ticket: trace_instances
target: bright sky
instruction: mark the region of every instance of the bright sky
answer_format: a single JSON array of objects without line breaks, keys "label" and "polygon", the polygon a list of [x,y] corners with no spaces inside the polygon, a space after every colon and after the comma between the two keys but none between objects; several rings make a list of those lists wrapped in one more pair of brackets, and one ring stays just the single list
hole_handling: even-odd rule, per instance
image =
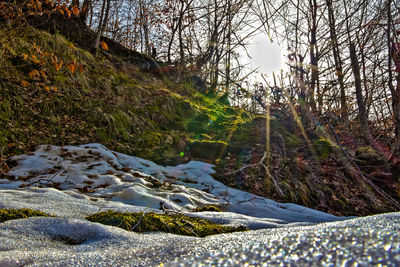
[{"label": "bright sky", "polygon": [[[265,74],[271,78],[273,72],[279,73],[281,69],[284,68],[284,62],[285,60],[282,49],[276,44],[269,41],[267,37],[263,34],[258,34],[260,35],[255,36],[251,43],[252,43],[248,48],[248,52],[250,59],[246,54],[243,58],[245,64],[249,64],[249,69],[258,69],[258,73]],[[257,73],[255,77],[250,80],[256,80],[261,82],[260,77]]]},{"label": "bright sky", "polygon": [[259,35],[255,37],[253,44],[249,49],[249,53],[251,58],[251,64],[255,67],[259,67],[261,72],[267,74],[272,74],[273,70],[274,72],[280,71],[283,61],[281,49],[278,45],[270,42],[264,35]]}]

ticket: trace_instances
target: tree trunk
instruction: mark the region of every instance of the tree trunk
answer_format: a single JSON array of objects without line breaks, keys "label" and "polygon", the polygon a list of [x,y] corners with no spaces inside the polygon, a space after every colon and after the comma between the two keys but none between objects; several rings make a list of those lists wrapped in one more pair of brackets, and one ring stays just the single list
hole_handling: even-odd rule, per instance
[{"label": "tree trunk", "polygon": [[368,124],[368,116],[367,116],[365,103],[363,99],[362,90],[361,79],[360,68],[358,59],[354,43],[350,41],[350,56],[352,69],[354,77],[355,86],[356,92],[356,96],[359,114],[359,118],[361,126],[361,130],[365,138],[370,144],[373,140]]},{"label": "tree trunk", "polygon": [[395,52],[396,47],[393,46],[394,42],[391,36],[392,19],[391,10],[391,0],[388,0],[387,7],[387,14],[388,20],[387,25],[387,43],[389,59],[388,60],[388,85],[391,93],[392,99],[392,107],[394,123],[395,145],[395,150],[398,150],[400,145],[400,73],[397,73],[396,78],[397,85],[395,89],[393,82],[393,77],[392,62],[393,56]]},{"label": "tree trunk", "polygon": [[225,72],[226,77],[225,86],[226,93],[228,93],[231,80],[230,74],[231,70],[230,63],[231,65],[231,56],[232,50],[231,52],[232,32],[232,14],[231,1],[227,1],[227,5],[228,5],[227,9],[228,11],[227,18],[228,22],[227,37],[227,46],[226,65]]},{"label": "tree trunk", "polygon": [[80,20],[85,23],[86,23],[88,17],[89,7],[90,7],[92,3],[91,4],[91,0],[84,0],[79,16]]},{"label": "tree trunk", "polygon": [[106,6],[106,1],[108,0],[103,0],[102,8],[100,14],[100,19],[98,27],[95,38],[94,44],[93,46],[97,53],[98,48],[99,46],[100,40],[103,30],[102,26],[103,26],[104,15],[104,11]]},{"label": "tree trunk", "polygon": [[180,69],[182,69],[184,65],[184,59],[185,61],[183,38],[183,24],[184,6],[184,2],[182,1],[180,1],[181,5],[179,13],[178,24],[178,30],[179,48],[179,53],[180,59],[179,63]]},{"label": "tree trunk", "polygon": [[368,123],[368,118],[365,103],[363,99],[362,92],[361,79],[360,68],[358,60],[354,43],[350,41],[350,54],[351,64],[354,76],[356,92],[356,95],[359,113],[359,118],[361,126],[361,130],[365,140],[372,148],[380,154],[396,168],[400,168],[400,162],[398,158],[394,156],[389,149],[382,145],[374,139],[370,130]]},{"label": "tree trunk", "polygon": [[173,26],[170,39],[168,44],[167,55],[167,60],[170,64],[172,61],[171,56],[171,52],[173,43],[175,36],[175,32],[176,34],[177,27],[173,25]]},{"label": "tree trunk", "polygon": [[332,4],[332,0],[327,0],[328,14],[329,25],[331,42],[335,65],[336,73],[338,79],[340,90],[340,96],[341,114],[341,118],[346,124],[349,121],[348,114],[347,100],[346,97],[344,81],[343,64],[340,54],[337,35],[336,30],[336,23],[334,15],[334,10]]},{"label": "tree trunk", "polygon": [[[311,36],[310,49],[311,76],[311,85],[310,83],[311,90],[309,96],[309,100],[312,111],[316,111],[315,95],[315,91],[318,79],[319,74],[318,71],[318,49],[316,36],[317,30],[317,5],[316,0],[310,0],[309,3],[311,11],[312,17],[312,25],[310,31]],[[319,93],[319,88],[318,91]]]}]

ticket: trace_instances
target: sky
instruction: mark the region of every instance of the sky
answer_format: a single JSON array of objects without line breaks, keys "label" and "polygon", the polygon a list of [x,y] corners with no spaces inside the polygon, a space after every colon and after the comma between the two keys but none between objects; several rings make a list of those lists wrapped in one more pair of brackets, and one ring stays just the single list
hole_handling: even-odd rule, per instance
[{"label": "sky", "polygon": [[251,75],[250,79],[251,83],[259,82],[263,82],[260,76],[262,74],[266,76],[268,80],[272,81],[272,72],[280,73],[281,69],[285,69],[285,57],[283,49],[279,45],[275,43],[271,43],[265,34],[259,33],[261,34],[256,35],[250,43],[252,43],[248,46],[247,53],[243,50],[242,58],[242,62],[248,66],[248,70],[257,70],[257,73]]},{"label": "sky", "polygon": [[272,75],[272,72],[279,72],[282,67],[283,63],[283,54],[281,48],[276,44],[270,42],[265,35],[260,34],[255,37],[253,43],[249,48],[249,54],[251,58],[248,58],[250,65],[255,68],[259,68],[260,72],[265,74]]}]

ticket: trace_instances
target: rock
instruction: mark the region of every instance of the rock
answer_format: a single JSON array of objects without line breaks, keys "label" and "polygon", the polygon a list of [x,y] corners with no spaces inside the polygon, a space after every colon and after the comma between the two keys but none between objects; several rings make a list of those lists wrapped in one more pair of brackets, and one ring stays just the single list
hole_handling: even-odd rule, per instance
[{"label": "rock", "polygon": [[188,145],[189,149],[190,156],[196,158],[214,160],[220,157],[224,154],[227,145],[225,142],[219,141],[201,141],[195,140]]}]

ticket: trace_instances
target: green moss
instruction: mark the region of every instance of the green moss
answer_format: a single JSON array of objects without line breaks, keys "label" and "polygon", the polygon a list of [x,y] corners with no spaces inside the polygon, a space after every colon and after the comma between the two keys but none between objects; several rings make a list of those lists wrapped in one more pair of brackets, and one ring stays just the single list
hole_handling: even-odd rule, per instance
[{"label": "green moss", "polygon": [[145,146],[148,147],[152,147],[156,146],[160,144],[162,139],[162,135],[160,133],[156,132],[145,132],[142,136],[143,141]]},{"label": "green moss", "polygon": [[187,128],[188,132],[193,133],[198,136],[200,136],[203,132],[207,131],[207,127],[209,124],[211,120],[211,119],[208,114],[198,113],[196,116],[192,117],[188,120],[186,124],[186,130]]},{"label": "green moss", "polygon": [[301,140],[297,136],[293,134],[289,134],[289,133],[285,131],[284,139],[285,143],[286,144],[288,148],[294,148],[298,147],[301,143]]},{"label": "green moss", "polygon": [[45,216],[47,217],[51,216],[43,212],[30,209],[0,209],[0,223],[10,220],[21,219],[31,217]]},{"label": "green moss", "polygon": [[[229,103],[219,101],[219,97],[213,94],[205,95],[195,90],[189,82],[179,83],[167,77],[160,79],[148,73],[144,73],[136,66],[119,62],[111,62],[113,57],[95,57],[89,52],[78,47],[61,35],[53,34],[33,28],[28,29],[21,27],[17,29],[0,29],[0,64],[8,68],[0,68],[0,76],[4,79],[0,80],[0,145],[3,155],[8,156],[29,151],[29,148],[45,143],[57,145],[100,142],[111,149],[159,162],[164,161],[174,164],[181,161],[180,152],[188,152],[183,146],[188,139],[228,141],[238,122],[240,110],[229,107]],[[57,72],[49,57],[44,56],[44,61],[37,64],[31,60],[32,48],[36,43],[43,52],[56,57],[59,62],[63,62],[62,68]],[[34,69],[44,70],[48,78],[32,79],[28,74]],[[77,71],[71,73],[66,66],[73,61],[83,65],[83,72]],[[211,159],[219,156],[219,154],[209,156],[200,148],[200,155],[205,159]],[[46,92],[44,86],[57,87],[57,92]],[[206,146],[220,150],[220,144],[209,144]],[[22,79],[30,83],[28,88],[22,88]],[[171,142],[169,136],[186,136]],[[7,147],[9,143],[19,144],[14,147]],[[29,56],[26,61],[24,54]]]},{"label": "green moss", "polygon": [[329,157],[329,156],[332,152],[333,151],[331,143],[330,144],[329,140],[322,138],[313,141],[313,145],[317,154],[320,160],[321,159],[325,159]]},{"label": "green moss", "polygon": [[241,231],[245,231],[248,229],[242,226],[238,227],[225,226],[214,223],[207,220],[176,214],[171,215],[171,214],[141,213],[127,213],[117,212],[109,210],[110,211],[96,213],[87,217],[89,221],[102,223],[102,224],[114,226],[130,231],[139,232],[145,232],[158,231],[183,235],[203,237],[211,235]]},{"label": "green moss", "polygon": [[207,159],[216,159],[219,157],[221,157],[225,150],[228,143],[221,141],[199,140],[194,140],[188,146],[190,154],[193,157]]},{"label": "green moss", "polygon": [[206,206],[202,207],[201,208],[199,207],[194,210],[196,212],[210,211],[213,212],[221,212],[223,211],[219,208],[214,206]]},{"label": "green moss", "polygon": [[359,158],[363,158],[361,159],[368,158],[379,158],[379,154],[371,147],[367,146],[368,147],[361,147],[357,148],[356,153],[356,157]]}]

